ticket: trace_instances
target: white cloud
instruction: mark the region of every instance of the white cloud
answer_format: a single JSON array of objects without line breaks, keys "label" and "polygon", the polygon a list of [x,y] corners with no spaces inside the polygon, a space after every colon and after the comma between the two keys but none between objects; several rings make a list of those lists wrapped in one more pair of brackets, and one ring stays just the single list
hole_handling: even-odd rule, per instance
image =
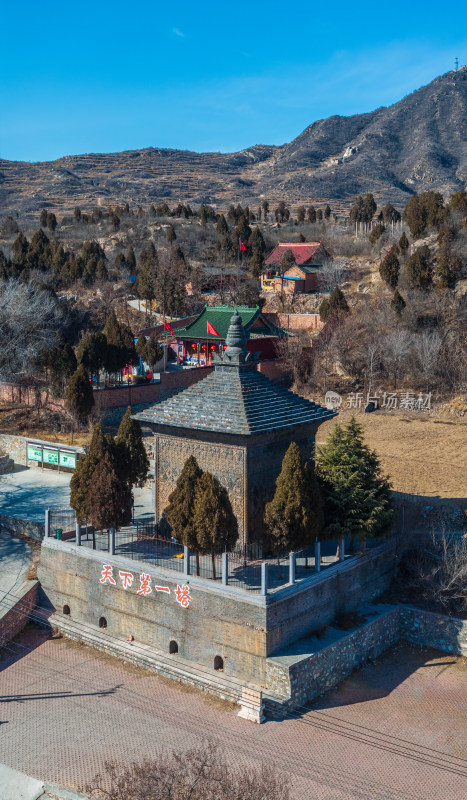
[{"label": "white cloud", "polygon": [[185,38],[185,34],[179,29],[177,28],[173,28],[172,31],[172,33],[178,37],[183,38]]}]

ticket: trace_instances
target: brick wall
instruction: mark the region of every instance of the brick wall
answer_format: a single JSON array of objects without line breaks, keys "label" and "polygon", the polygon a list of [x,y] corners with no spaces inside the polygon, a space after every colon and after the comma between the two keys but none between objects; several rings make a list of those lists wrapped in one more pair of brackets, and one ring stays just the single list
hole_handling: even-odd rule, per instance
[{"label": "brick wall", "polygon": [[269,321],[278,326],[290,330],[321,330],[324,326],[319,314],[311,314],[307,313],[301,314],[287,314],[268,312],[263,314]]},{"label": "brick wall", "polygon": [[65,400],[62,398],[54,398],[49,390],[41,390],[40,388],[28,385],[16,384],[2,382],[0,385],[0,401],[25,405],[29,407],[38,407],[47,406],[49,409],[63,412],[65,408]]},{"label": "brick wall", "polygon": [[29,615],[34,609],[36,605],[39,584],[37,580],[24,582],[21,588],[15,591],[15,595],[19,598],[12,608],[11,605],[13,598],[7,598],[0,602],[0,647],[2,639],[11,640],[24,628],[28,621]]}]

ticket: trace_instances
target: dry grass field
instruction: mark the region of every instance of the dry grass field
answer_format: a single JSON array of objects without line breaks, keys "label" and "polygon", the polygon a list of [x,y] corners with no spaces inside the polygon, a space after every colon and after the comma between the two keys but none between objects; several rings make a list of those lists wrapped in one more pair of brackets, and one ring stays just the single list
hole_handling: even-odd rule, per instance
[{"label": "dry grass field", "polygon": [[[367,444],[378,453],[384,472],[389,475],[394,491],[406,494],[419,495],[434,499],[459,499],[467,497],[467,419],[458,417],[448,418],[440,415],[404,414],[392,414],[383,411],[370,414],[359,413],[358,418],[363,425]],[[323,424],[318,431],[317,440],[318,445],[323,444],[332,429],[335,419]],[[344,423],[348,418],[348,413],[340,412],[338,421]]]}]

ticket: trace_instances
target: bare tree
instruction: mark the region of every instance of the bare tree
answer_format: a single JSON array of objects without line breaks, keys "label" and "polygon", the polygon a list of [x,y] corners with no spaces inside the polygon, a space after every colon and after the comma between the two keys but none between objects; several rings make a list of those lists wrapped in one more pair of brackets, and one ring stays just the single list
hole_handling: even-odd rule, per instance
[{"label": "bare tree", "polygon": [[402,568],[402,578],[405,589],[409,589],[412,595],[436,608],[460,615],[467,611],[467,540],[460,531],[448,531],[444,530],[440,533],[434,533],[429,537],[424,537],[416,549],[408,550]]},{"label": "bare tree", "polygon": [[365,355],[367,384],[367,392],[371,395],[373,380],[375,376],[379,371],[379,367],[381,355],[381,339],[376,334],[369,337],[366,343],[365,350]]},{"label": "bare tree", "polygon": [[52,348],[56,331],[60,324],[61,314],[56,301],[51,295],[34,284],[26,284],[13,279],[0,283],[0,376],[4,379],[12,374],[33,371],[41,353]]},{"label": "bare tree", "polygon": [[402,328],[398,328],[388,333],[384,340],[384,346],[383,359],[386,367],[393,378],[395,389],[397,386],[397,380],[401,371],[404,360],[408,354],[413,344],[413,334]]},{"label": "bare tree", "polygon": [[208,742],[185,752],[161,752],[153,759],[146,759],[129,767],[115,761],[106,763],[104,774],[96,776],[85,791],[93,797],[104,797],[108,800],[290,800],[290,781],[273,767],[263,765],[258,768],[243,766],[235,770],[224,759],[215,744]]},{"label": "bare tree", "polygon": [[331,291],[336,287],[341,287],[347,275],[349,267],[349,263],[347,259],[341,258],[336,258],[334,259],[327,259],[324,265],[323,271],[319,273],[319,288],[324,291]]},{"label": "bare tree", "polygon": [[417,337],[415,345],[416,356],[425,380],[428,382],[431,376],[435,373],[439,358],[442,345],[442,339],[437,331],[423,333]]}]

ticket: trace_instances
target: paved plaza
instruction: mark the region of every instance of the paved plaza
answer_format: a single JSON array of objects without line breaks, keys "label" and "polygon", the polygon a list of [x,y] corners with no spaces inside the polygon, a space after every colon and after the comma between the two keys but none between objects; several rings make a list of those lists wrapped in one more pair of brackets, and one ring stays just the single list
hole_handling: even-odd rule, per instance
[{"label": "paved plaza", "polygon": [[[46,508],[69,508],[69,503],[71,474],[47,469],[17,465],[14,471],[2,476],[0,488],[0,514],[30,521],[43,522]],[[135,504],[135,517],[140,519],[152,517],[153,502],[151,488],[134,489]]]},{"label": "paved plaza", "polygon": [[116,758],[123,764],[155,754],[160,747],[185,749],[208,736],[220,744],[230,762],[238,767],[261,762],[283,769],[293,777],[293,797],[300,800],[456,800],[467,797],[467,667],[464,659],[401,645],[353,675],[299,716],[258,726],[237,718],[237,708],[160,678],[65,639],[50,639],[38,629],[29,628],[2,654],[0,664],[0,762],[38,778],[76,786],[84,783],[103,767],[105,759]]}]

